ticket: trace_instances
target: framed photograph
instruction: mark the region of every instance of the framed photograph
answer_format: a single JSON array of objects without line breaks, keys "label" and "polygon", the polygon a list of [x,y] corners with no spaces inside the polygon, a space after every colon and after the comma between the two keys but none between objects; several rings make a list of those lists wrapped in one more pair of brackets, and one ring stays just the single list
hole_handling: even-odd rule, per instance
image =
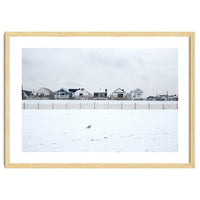
[{"label": "framed photograph", "polygon": [[5,167],[10,168],[195,168],[195,138],[194,134],[195,112],[194,82],[195,52],[195,32],[190,32],[6,32],[5,37]]}]

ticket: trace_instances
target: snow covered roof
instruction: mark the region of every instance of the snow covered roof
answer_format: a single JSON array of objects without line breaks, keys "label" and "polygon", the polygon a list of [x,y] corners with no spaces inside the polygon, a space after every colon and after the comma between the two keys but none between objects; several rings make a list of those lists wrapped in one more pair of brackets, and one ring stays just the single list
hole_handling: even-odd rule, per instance
[{"label": "snow covered roof", "polygon": [[101,89],[98,90],[93,93],[106,93],[106,91]]},{"label": "snow covered roof", "polygon": [[169,96],[170,99],[177,99],[179,97],[177,96]]},{"label": "snow covered roof", "polygon": [[133,93],[142,93],[144,92],[140,89],[138,88],[134,90]]},{"label": "snow covered roof", "polygon": [[80,89],[75,92],[75,96],[76,95],[81,93],[87,95],[92,95],[90,93],[83,88]]},{"label": "snow covered roof", "polygon": [[60,89],[55,92],[65,91],[63,92],[68,92],[69,94],[69,91],[67,89],[63,88]]},{"label": "snow covered roof", "polygon": [[53,93],[53,91],[47,88],[43,87],[41,88],[35,92],[39,92],[38,93],[42,91],[46,91],[50,93]]},{"label": "snow covered roof", "polygon": [[125,89],[117,88],[119,89],[117,89],[112,93],[127,93],[123,90]]}]

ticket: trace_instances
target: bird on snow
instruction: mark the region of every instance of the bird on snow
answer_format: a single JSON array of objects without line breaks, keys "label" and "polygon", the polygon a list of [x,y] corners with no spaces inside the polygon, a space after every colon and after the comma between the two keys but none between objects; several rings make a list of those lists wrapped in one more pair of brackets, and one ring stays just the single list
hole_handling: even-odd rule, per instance
[{"label": "bird on snow", "polygon": [[85,128],[87,129],[91,128],[91,125],[89,125]]}]

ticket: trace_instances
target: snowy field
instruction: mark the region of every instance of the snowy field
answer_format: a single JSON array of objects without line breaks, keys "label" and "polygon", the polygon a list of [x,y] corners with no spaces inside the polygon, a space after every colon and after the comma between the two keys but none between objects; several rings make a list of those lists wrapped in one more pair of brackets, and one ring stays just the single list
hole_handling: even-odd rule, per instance
[{"label": "snowy field", "polygon": [[178,110],[102,110],[80,110],[70,109],[68,110],[22,110],[22,151],[25,152],[178,152]]}]

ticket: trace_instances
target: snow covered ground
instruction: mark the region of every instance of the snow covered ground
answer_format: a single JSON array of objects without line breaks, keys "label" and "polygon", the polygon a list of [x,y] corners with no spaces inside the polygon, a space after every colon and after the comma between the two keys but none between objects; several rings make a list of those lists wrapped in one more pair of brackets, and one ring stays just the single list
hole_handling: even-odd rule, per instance
[{"label": "snow covered ground", "polygon": [[25,152],[174,152],[178,151],[178,110],[99,110],[72,110],[22,110],[22,151]]}]

